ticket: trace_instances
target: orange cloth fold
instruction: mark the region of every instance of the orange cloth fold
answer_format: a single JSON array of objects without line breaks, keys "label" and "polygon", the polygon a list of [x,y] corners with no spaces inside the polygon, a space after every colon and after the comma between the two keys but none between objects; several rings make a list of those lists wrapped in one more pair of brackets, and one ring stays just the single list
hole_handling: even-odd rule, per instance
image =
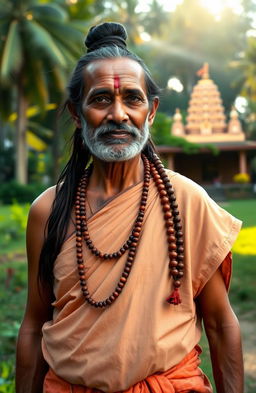
[{"label": "orange cloth fold", "polygon": [[[199,355],[201,352],[200,346],[196,346],[179,364],[162,373],[156,373],[137,383],[122,393],[182,393],[212,393],[213,391],[210,382],[199,367],[200,362]],[[43,393],[98,393],[102,391],[93,388],[89,388],[78,385],[71,384],[59,377],[50,369],[45,377]]]}]

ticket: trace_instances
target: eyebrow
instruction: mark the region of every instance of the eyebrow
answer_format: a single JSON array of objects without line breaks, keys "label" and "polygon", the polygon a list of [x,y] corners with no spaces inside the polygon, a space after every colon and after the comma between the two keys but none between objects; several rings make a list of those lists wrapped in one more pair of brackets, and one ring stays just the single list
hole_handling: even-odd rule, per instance
[{"label": "eyebrow", "polygon": [[89,93],[88,98],[90,98],[97,95],[104,94],[110,94],[112,93],[111,89],[105,88],[97,88],[93,90]]},{"label": "eyebrow", "polygon": [[139,89],[133,88],[126,88],[124,89],[124,93],[128,94],[126,93],[137,95],[144,95],[143,91]]},{"label": "eyebrow", "polygon": [[[97,95],[106,94],[110,94],[110,95],[114,93],[112,89],[106,88],[96,88],[89,93],[88,98],[89,99]],[[134,88],[125,88],[120,90],[125,94],[130,93],[128,94],[140,95],[144,95],[142,91],[140,89]]]}]

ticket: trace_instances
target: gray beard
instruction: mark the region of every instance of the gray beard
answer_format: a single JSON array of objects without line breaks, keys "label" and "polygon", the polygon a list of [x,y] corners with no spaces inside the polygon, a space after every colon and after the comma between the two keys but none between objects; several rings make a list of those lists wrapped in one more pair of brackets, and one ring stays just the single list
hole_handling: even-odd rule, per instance
[{"label": "gray beard", "polygon": [[[148,120],[146,120],[141,131],[133,126],[128,126],[126,123],[118,125],[113,123],[106,124],[94,129],[89,126],[83,116],[81,116],[82,130],[84,141],[92,155],[103,161],[109,162],[124,161],[129,160],[140,154],[149,138],[149,129]],[[129,133],[129,141],[125,141],[123,138],[107,139],[107,135],[117,129],[121,129]],[[129,143],[127,146],[123,146],[124,142]]]}]

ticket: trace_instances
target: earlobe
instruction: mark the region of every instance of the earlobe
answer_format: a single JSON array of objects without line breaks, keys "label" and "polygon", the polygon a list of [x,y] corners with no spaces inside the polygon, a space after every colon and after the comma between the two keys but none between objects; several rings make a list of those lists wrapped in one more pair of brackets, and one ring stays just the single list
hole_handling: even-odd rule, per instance
[{"label": "earlobe", "polygon": [[155,97],[151,105],[151,108],[148,116],[148,120],[150,127],[153,124],[154,120],[159,104],[159,98],[157,97]]},{"label": "earlobe", "polygon": [[77,112],[76,108],[75,108],[74,104],[69,101],[68,100],[67,105],[68,109],[74,121],[77,128],[82,128],[80,117]]}]

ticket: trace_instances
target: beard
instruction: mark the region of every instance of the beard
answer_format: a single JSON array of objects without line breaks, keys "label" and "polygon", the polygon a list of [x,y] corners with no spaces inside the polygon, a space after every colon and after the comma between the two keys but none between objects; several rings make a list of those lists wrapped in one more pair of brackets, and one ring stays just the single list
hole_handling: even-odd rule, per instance
[{"label": "beard", "polygon": [[[148,140],[149,136],[149,129],[148,120],[147,118],[141,130],[134,126],[130,126],[125,123],[118,124],[112,121],[95,129],[89,126],[83,116],[81,116],[82,130],[82,135],[85,143],[92,155],[103,161],[110,162],[129,160],[140,154]],[[118,130],[122,130],[127,134],[127,138],[118,138],[118,135],[113,138],[113,133]]]}]

